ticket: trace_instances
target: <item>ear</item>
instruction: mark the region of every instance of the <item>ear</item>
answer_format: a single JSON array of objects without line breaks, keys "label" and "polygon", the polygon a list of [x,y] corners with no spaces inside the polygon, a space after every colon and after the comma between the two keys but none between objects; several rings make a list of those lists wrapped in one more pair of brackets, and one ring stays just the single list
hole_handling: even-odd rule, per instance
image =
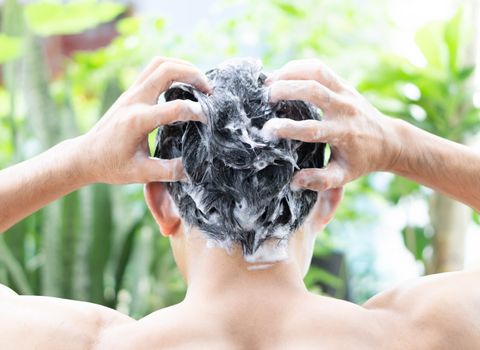
[{"label": "ear", "polygon": [[323,229],[324,226],[328,224],[333,217],[338,206],[343,196],[343,187],[331,189],[323,192],[318,192],[317,200],[312,210],[310,219],[316,230]]},{"label": "ear", "polygon": [[181,224],[181,219],[176,206],[167,190],[165,185],[160,182],[153,182],[145,185],[144,190],[144,195],[148,206],[153,216],[160,228],[161,232],[164,236],[173,236],[177,231]]}]

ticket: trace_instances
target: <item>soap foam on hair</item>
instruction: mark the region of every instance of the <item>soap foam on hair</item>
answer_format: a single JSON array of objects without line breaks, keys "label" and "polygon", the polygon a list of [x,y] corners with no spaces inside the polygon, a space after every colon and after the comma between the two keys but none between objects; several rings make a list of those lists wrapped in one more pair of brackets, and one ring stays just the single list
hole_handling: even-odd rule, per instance
[{"label": "soap foam on hair", "polygon": [[202,108],[207,124],[193,121],[165,125],[157,136],[156,157],[167,159],[181,157],[188,179],[184,182],[167,183],[167,187],[185,222],[196,226],[207,238],[207,247],[219,247],[231,252],[233,247],[241,246],[245,260],[250,263],[266,265],[288,259],[288,241],[291,234],[301,225],[317,198],[316,192],[301,190],[293,192],[289,186],[295,169],[322,167],[324,145],[319,143],[309,144],[294,140],[278,139],[274,134],[279,125],[289,118],[296,120],[320,119],[317,109],[307,103],[299,101],[282,101],[271,104],[268,97],[269,90],[264,84],[266,77],[262,72],[261,61],[254,59],[235,59],[224,62],[214,69],[206,73],[213,87],[212,93],[207,95],[187,84],[175,83],[165,94],[166,102],[178,99],[199,101],[189,107],[199,113],[198,106]]}]

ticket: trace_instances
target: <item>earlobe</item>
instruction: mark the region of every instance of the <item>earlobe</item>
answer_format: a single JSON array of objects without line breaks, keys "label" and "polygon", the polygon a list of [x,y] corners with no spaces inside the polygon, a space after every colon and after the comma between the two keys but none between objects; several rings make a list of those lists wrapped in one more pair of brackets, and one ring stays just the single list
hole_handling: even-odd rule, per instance
[{"label": "earlobe", "polygon": [[159,182],[153,182],[145,185],[144,190],[144,195],[148,206],[155,220],[159,226],[162,234],[165,236],[172,236],[177,232],[181,224],[181,219],[176,206],[166,188],[164,184]]}]

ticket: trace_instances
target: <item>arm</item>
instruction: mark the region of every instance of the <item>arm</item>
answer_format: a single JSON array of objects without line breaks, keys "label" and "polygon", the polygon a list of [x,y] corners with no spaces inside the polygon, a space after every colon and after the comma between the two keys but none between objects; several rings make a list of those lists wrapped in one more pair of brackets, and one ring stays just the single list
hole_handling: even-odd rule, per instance
[{"label": "arm", "polygon": [[133,323],[134,320],[116,311],[101,306],[88,303],[47,297],[25,296],[20,296],[0,285],[0,349],[47,349],[51,350],[60,349],[92,349],[99,340],[103,332],[115,326]]},{"label": "arm", "polygon": [[[184,176],[181,159],[163,160],[150,158],[147,140],[148,133],[161,125],[177,121],[193,120],[205,121],[196,104],[190,101],[173,101],[157,106],[156,101],[159,94],[167,89],[173,81],[181,81],[194,85],[205,91],[209,90],[206,77],[189,63],[177,60],[160,58],[153,61],[134,84],[116,102],[99,122],[86,134],[74,139],[65,141],[38,156],[0,172],[0,232],[5,230],[19,220],[46,204],[86,184],[97,182],[120,183],[181,180]],[[0,284],[0,349],[90,349],[95,347],[104,332],[114,326],[132,323],[132,319],[113,310],[93,304],[46,297],[20,296]]]},{"label": "arm", "polygon": [[183,61],[172,59],[158,58],[151,63],[132,86],[121,96],[98,123],[87,134],[61,143],[34,158],[0,171],[0,232],[4,231],[17,222],[45,205],[87,184],[98,182],[117,184],[138,182],[142,183],[154,181],[177,181],[183,178],[183,167],[180,159],[165,160],[155,159],[150,157],[147,139],[148,133],[161,125],[181,120],[195,120],[204,121],[195,103],[190,101],[173,101],[160,105],[156,104],[157,97],[170,86],[173,81],[182,81],[196,86],[205,92],[209,90],[207,79],[198,69]]},{"label": "arm", "polygon": [[397,174],[446,194],[470,206],[480,212],[480,154],[465,146],[439,137],[431,134],[400,120],[393,120],[396,133],[401,141],[405,145],[396,162],[389,170]]},{"label": "arm", "polygon": [[341,186],[348,182],[373,171],[389,171],[416,181],[457,199],[480,211],[480,178],[477,174],[480,170],[480,156],[465,146],[446,140],[423,131],[403,121],[384,116],[356,91],[349,86],[318,60],[291,61],[266,81],[270,85],[272,101],[285,100],[305,100],[319,107],[324,113],[323,121],[295,121],[287,119],[271,119],[264,125],[264,132],[273,136],[297,139],[307,142],[323,142],[331,144],[332,154],[329,164],[324,169],[305,169],[297,172],[292,182],[292,187],[301,187],[321,191]]},{"label": "arm", "polygon": [[0,171],[0,232],[4,231],[16,222],[52,201],[73,191],[87,183],[80,174],[77,158],[79,139],[73,139],[62,142],[51,149],[31,159],[18,164],[4,170]]}]

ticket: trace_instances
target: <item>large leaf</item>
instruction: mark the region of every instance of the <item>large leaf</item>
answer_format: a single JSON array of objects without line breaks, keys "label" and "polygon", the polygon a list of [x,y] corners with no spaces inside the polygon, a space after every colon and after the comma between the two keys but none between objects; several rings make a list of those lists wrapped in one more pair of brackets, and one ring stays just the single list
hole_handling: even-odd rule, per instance
[{"label": "large leaf", "polygon": [[478,225],[480,225],[480,214],[477,212],[473,211],[472,216],[473,214],[472,218],[473,216],[473,221]]},{"label": "large leaf", "polygon": [[15,257],[10,250],[6,243],[4,242],[3,237],[0,237],[0,261],[6,268],[13,280],[13,281],[18,289],[16,290],[22,294],[31,294],[32,290],[21,264]]},{"label": "large leaf", "polygon": [[90,301],[97,303],[104,304],[104,281],[105,269],[110,253],[110,249],[112,242],[112,233],[114,229],[112,217],[112,203],[110,189],[107,185],[101,184],[92,185],[93,189],[93,204],[92,238],[89,254],[90,270],[90,279],[91,283],[90,290]]},{"label": "large leaf", "polygon": [[420,261],[424,261],[424,254],[425,248],[431,244],[431,238],[426,231],[424,227],[412,226],[414,227],[408,226],[402,230],[402,236],[406,247],[413,255],[416,260]]},{"label": "large leaf", "polygon": [[0,34],[0,64],[8,61],[16,59],[20,55],[21,51],[21,46],[22,40],[19,38],[8,36],[4,34]]},{"label": "large leaf", "polygon": [[80,1],[75,1],[65,4],[49,1],[43,1],[26,5],[25,14],[27,22],[31,29],[37,34],[46,36],[53,35],[76,34],[95,27],[103,23],[111,21],[126,9],[123,5],[110,2]]},{"label": "large leaf", "polygon": [[448,49],[449,67],[450,71],[455,72],[457,71],[459,60],[461,59],[460,55],[464,37],[465,36],[463,23],[464,15],[463,7],[459,7],[454,17],[447,22],[445,28],[445,37],[444,39]]},{"label": "large leaf", "polygon": [[415,36],[415,42],[425,58],[429,66],[435,69],[442,70],[445,66],[447,53],[445,47],[443,40],[443,36],[445,25],[441,22],[433,22],[424,26],[418,30]]}]

